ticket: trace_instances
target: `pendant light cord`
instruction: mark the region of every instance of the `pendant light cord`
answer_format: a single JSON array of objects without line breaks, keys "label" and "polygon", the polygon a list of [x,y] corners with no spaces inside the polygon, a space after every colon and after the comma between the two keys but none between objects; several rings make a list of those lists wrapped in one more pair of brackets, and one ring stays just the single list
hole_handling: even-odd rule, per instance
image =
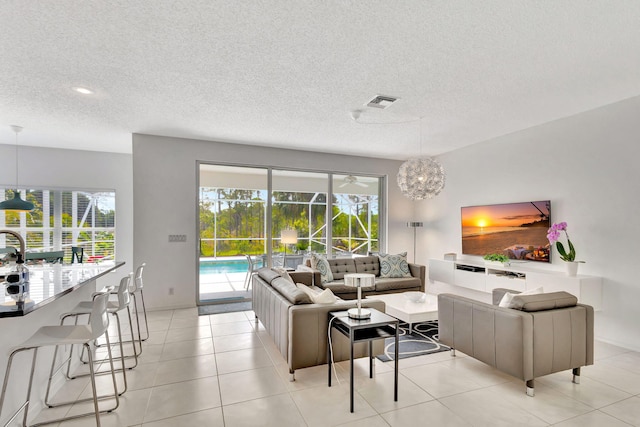
[{"label": "pendant light cord", "polygon": [[16,191],[19,191],[19,182],[18,177],[19,179],[18,169],[19,159],[18,154],[19,156],[18,149],[18,135],[23,129],[23,127],[15,125],[11,125],[12,130],[15,132],[15,160],[16,168],[15,166],[16,182]]}]

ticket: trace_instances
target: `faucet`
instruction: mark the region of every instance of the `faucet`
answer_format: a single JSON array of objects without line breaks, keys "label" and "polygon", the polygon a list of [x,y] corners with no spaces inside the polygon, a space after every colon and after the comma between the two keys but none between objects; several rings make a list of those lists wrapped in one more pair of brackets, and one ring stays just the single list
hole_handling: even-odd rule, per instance
[{"label": "faucet", "polygon": [[16,264],[16,270],[7,274],[5,278],[6,294],[11,296],[15,300],[18,305],[22,305],[28,296],[29,288],[29,270],[24,266],[24,262],[26,246],[23,238],[16,232],[9,230],[0,230],[0,234],[8,234],[17,238],[20,244],[20,250],[17,257]]},{"label": "faucet", "polygon": [[19,242],[20,246],[20,250],[18,254],[17,264],[18,263],[19,264],[23,263],[25,259],[26,247],[25,242],[21,235],[13,231],[9,230],[0,230],[0,234],[8,234],[14,236]]}]

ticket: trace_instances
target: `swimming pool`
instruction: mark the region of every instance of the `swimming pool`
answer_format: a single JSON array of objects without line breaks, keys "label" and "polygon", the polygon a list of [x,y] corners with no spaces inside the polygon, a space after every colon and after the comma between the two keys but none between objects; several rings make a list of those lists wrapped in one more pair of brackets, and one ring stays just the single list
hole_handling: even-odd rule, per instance
[{"label": "swimming pool", "polygon": [[214,274],[237,273],[246,273],[248,270],[248,263],[246,259],[241,259],[226,258],[222,259],[204,259],[200,260],[199,274]]}]

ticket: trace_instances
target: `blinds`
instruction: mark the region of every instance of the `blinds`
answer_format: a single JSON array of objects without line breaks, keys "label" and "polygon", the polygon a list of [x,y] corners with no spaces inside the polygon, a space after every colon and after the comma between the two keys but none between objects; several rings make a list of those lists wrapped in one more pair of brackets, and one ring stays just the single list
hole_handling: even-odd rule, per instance
[{"label": "blinds", "polygon": [[[115,259],[115,191],[92,192],[88,191],[32,190],[21,190],[27,199],[36,205],[33,211],[25,213],[6,211],[0,211],[0,227],[13,230],[21,234],[27,243],[27,250],[32,252],[60,250],[65,250],[64,262],[71,262],[71,246],[78,246],[84,249],[85,260],[108,259]],[[18,243],[11,241],[10,236],[0,235],[0,247],[14,246]],[[0,200],[13,197],[13,189],[0,189]]]}]

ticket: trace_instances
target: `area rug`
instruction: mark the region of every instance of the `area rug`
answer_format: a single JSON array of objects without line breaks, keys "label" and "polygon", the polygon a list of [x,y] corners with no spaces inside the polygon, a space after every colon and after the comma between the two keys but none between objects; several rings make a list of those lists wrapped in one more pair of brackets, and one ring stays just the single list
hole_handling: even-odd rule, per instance
[{"label": "area rug", "polygon": [[[439,343],[438,338],[438,320],[414,324],[413,323],[412,334],[409,336],[409,324],[400,321],[399,352],[399,359],[430,354],[449,350],[449,347]],[[384,362],[394,360],[395,342],[395,338],[386,338],[384,353],[375,357]]]},{"label": "area rug", "polygon": [[207,315],[232,312],[245,311],[252,310],[252,301],[244,301],[242,302],[229,303],[221,304],[215,304],[198,306],[198,315]]}]

